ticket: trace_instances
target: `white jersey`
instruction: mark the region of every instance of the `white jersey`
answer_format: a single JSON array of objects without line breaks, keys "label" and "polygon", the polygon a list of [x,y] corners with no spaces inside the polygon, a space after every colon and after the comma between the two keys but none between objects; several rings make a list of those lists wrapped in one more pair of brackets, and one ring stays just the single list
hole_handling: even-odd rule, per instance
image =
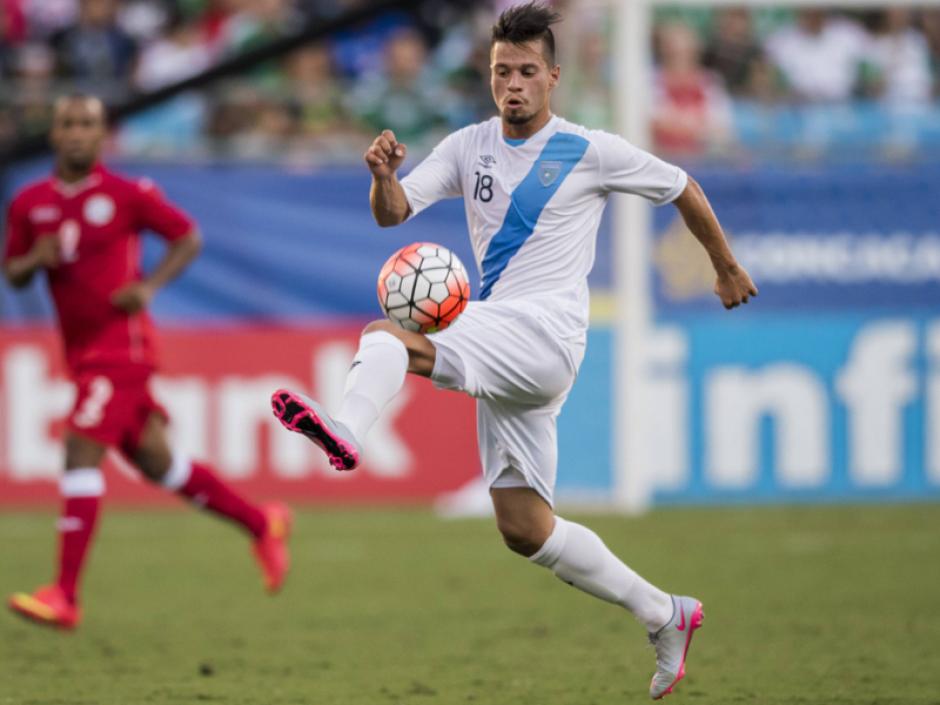
[{"label": "white jersey", "polygon": [[482,279],[475,298],[489,301],[527,300],[546,313],[540,318],[550,331],[565,341],[583,346],[590,305],[586,278],[594,263],[597,230],[610,192],[635,193],[658,205],[670,202],[680,195],[688,182],[686,173],[612,134],[585,128],[554,115],[538,133],[525,140],[504,139],[500,117],[460,129],[444,139],[430,155],[401,180],[413,216],[443,198],[463,196],[472,246]]}]

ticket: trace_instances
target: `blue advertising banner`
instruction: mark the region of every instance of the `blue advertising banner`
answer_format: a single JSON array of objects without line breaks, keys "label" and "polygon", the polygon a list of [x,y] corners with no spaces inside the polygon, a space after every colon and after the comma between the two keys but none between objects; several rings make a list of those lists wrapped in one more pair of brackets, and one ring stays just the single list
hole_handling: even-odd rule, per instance
[{"label": "blue advertising banner", "polygon": [[[651,478],[655,503],[697,503],[940,499],[940,317],[831,315],[774,317],[766,321],[729,317],[687,318],[659,328],[652,341],[644,431],[652,449],[650,466],[641,470]],[[608,416],[611,403],[610,385],[612,338],[609,330],[593,330],[580,378],[559,420],[560,448],[559,497],[601,496],[612,484]]]},{"label": "blue advertising banner", "polygon": [[[840,309],[867,310],[902,306],[937,310],[940,305],[940,167],[933,165],[892,167],[876,165],[691,170],[703,185],[739,257],[759,286],[761,312]],[[709,263],[673,208],[655,209],[654,292],[657,315],[668,317],[682,311],[713,311],[713,277]]]}]

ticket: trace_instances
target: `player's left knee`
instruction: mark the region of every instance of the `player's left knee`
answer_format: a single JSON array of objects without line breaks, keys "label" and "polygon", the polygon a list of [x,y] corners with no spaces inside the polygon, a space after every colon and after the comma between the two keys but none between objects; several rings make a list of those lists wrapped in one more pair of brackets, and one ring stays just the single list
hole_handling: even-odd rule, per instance
[{"label": "player's left knee", "polygon": [[534,556],[544,543],[547,537],[543,536],[537,526],[509,519],[511,520],[498,520],[497,527],[507,548],[516,553],[526,557]]},{"label": "player's left knee", "polygon": [[165,418],[162,414],[154,413],[148,419],[135,445],[129,444],[121,449],[127,457],[131,459],[134,465],[145,478],[154,483],[162,483],[172,464],[173,458],[168,441]]},{"label": "player's left knee", "polygon": [[151,482],[158,484],[162,483],[170,468],[172,463],[172,458],[167,454],[157,452],[153,452],[143,449],[139,449],[133,456],[133,464],[144,477]]},{"label": "player's left knee", "polygon": [[137,463],[136,467],[147,480],[156,484],[162,484],[163,481],[169,469],[169,464],[164,465],[160,464],[147,464]]},{"label": "player's left knee", "polygon": [[534,555],[538,552],[540,545],[528,540],[511,539],[504,536],[504,542],[507,548],[513,552],[522,556],[528,558]]}]

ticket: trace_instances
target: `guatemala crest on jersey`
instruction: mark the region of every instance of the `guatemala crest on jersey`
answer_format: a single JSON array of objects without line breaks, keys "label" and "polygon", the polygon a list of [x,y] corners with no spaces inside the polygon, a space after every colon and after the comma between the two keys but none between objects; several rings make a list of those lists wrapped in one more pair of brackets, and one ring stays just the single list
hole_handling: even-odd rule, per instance
[{"label": "guatemala crest on jersey", "polygon": [[558,161],[541,161],[538,165],[538,177],[539,181],[543,187],[547,187],[554,183],[560,174],[562,169],[562,162]]}]

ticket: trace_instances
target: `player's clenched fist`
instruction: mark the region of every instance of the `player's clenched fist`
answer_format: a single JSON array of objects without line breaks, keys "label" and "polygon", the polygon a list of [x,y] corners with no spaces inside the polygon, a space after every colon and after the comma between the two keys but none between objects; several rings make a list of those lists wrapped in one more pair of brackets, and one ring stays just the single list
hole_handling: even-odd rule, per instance
[{"label": "player's clenched fist", "polygon": [[137,281],[127,284],[112,294],[111,300],[112,304],[127,313],[134,314],[148,307],[154,295],[154,289],[144,281]]},{"label": "player's clenched fist", "polygon": [[719,273],[714,292],[721,300],[726,309],[731,309],[743,303],[748,303],[749,297],[758,296],[758,290],[745,269],[739,265],[735,265],[727,270]]},{"label": "player's clenched fist", "polygon": [[401,165],[407,153],[407,148],[404,144],[397,141],[393,132],[387,129],[377,136],[364,155],[365,162],[374,176],[378,178],[387,178],[393,175]]},{"label": "player's clenched fist", "polygon": [[61,260],[61,249],[58,236],[54,234],[46,234],[37,238],[30,253],[34,260],[37,267],[52,269],[58,266]]}]

